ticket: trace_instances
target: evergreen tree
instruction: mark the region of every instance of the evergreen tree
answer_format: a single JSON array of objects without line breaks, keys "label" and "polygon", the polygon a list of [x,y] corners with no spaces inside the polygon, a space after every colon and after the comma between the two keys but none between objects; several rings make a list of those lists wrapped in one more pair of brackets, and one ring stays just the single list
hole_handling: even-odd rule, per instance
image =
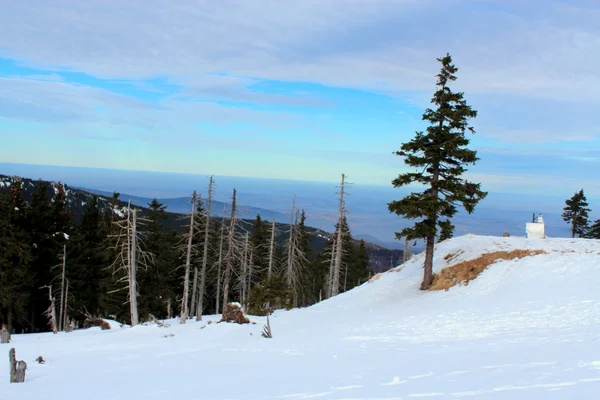
[{"label": "evergreen tree", "polygon": [[259,213],[254,221],[252,233],[250,238],[252,245],[253,263],[255,267],[255,279],[259,282],[266,278],[266,275],[268,267],[269,247],[270,235],[270,228],[268,223],[262,220]]},{"label": "evergreen tree", "polygon": [[357,245],[353,242],[352,253],[352,259],[348,265],[348,275],[346,281],[346,290],[349,290],[358,285],[363,283],[368,280],[370,273],[369,266],[370,268],[370,257],[364,240],[360,240],[359,244]]},{"label": "evergreen tree", "polygon": [[30,324],[33,331],[48,331],[47,320],[43,313],[48,307],[48,295],[45,289],[41,290],[40,288],[50,284],[53,278],[52,267],[59,263],[59,254],[60,248],[54,225],[54,215],[46,183],[40,180],[32,197],[28,215],[30,240],[33,259],[31,265],[32,290],[31,317]]},{"label": "evergreen tree", "polygon": [[472,183],[461,178],[468,164],[474,164],[478,159],[476,152],[467,148],[469,140],[466,136],[467,132],[474,133],[473,128],[468,125],[470,119],[475,118],[477,114],[466,102],[462,92],[455,93],[449,88],[448,83],[456,80],[455,74],[458,70],[452,63],[452,57],[448,54],[438,60],[441,64],[441,70],[437,77],[437,90],[432,99],[435,109],[426,109],[422,119],[431,123],[425,132],[416,132],[415,138],[403,145],[395,154],[404,158],[404,163],[418,171],[399,175],[392,183],[395,188],[417,183],[426,187],[423,192],[414,192],[401,200],[388,203],[388,210],[407,219],[422,219],[396,234],[397,238],[425,239],[426,244],[423,281],[421,285],[422,290],[428,289],[433,280],[432,268],[435,239],[440,228],[442,238],[451,237],[454,227],[450,220],[455,215],[459,202],[469,214],[473,212],[476,204],[488,194],[480,190],[480,184]]},{"label": "evergreen tree", "polygon": [[139,311],[142,319],[147,318],[149,313],[159,318],[165,318],[168,314],[168,305],[176,305],[176,295],[179,291],[179,280],[173,268],[178,262],[178,253],[174,250],[176,243],[176,232],[172,230],[166,230],[163,225],[167,218],[166,207],[156,199],[148,204],[149,209],[147,217],[149,221],[145,228],[147,235],[144,241],[145,250],[155,255],[155,262],[153,268],[140,269],[138,274],[139,290]]},{"label": "evergreen tree", "polygon": [[273,274],[273,275],[254,287],[250,291],[250,302],[251,306],[249,312],[254,315],[270,315],[274,310],[284,308],[288,310],[292,308],[295,291],[287,283],[283,276],[278,273]]},{"label": "evergreen tree", "polygon": [[52,231],[56,237],[59,248],[67,239],[73,229],[73,217],[71,213],[68,209],[67,198],[63,184],[57,184],[55,188],[55,193],[52,204]]},{"label": "evergreen tree", "polygon": [[109,312],[106,300],[108,289],[106,285],[108,273],[106,269],[108,264],[106,257],[106,238],[107,230],[97,203],[97,197],[93,196],[87,204],[80,225],[74,235],[70,253],[68,257],[70,269],[70,292],[74,298],[74,303],[75,316],[82,316],[82,312],[87,311],[92,314],[106,316]]},{"label": "evergreen tree", "polygon": [[300,241],[301,247],[303,253],[307,259],[312,259],[311,236],[306,226],[306,215],[305,210],[302,210],[300,216],[297,228],[297,232],[300,237]]},{"label": "evergreen tree", "polygon": [[587,231],[586,236],[587,237],[593,239],[600,239],[600,219],[598,219],[591,225]]},{"label": "evergreen tree", "polygon": [[[16,221],[24,220],[20,215],[24,210],[24,203],[20,194],[20,190],[11,188],[11,194],[19,197],[12,199],[8,192],[0,189],[0,325],[5,323],[10,331],[14,327],[13,323],[16,318],[23,320],[31,291],[30,278],[31,274],[29,265],[32,259],[27,232]],[[14,204],[19,204],[22,208],[16,208]]]},{"label": "evergreen tree", "polygon": [[571,225],[571,230],[572,238],[577,237],[584,237],[588,226],[588,214],[591,210],[588,208],[588,204],[582,188],[580,191],[575,193],[571,198],[565,201],[566,205],[563,209],[563,213],[562,216],[564,221]]}]

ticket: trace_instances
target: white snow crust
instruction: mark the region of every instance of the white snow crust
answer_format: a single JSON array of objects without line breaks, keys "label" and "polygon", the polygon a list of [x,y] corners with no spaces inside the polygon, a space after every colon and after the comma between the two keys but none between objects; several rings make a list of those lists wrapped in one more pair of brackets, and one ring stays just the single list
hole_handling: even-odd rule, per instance
[{"label": "white snow crust", "polygon": [[[114,323],[108,332],[95,328],[70,333],[14,335],[12,344],[0,346],[6,352],[15,346],[17,357],[29,363],[25,384],[8,384],[8,362],[0,362],[0,399],[84,399],[90,400],[135,399],[458,399],[563,400],[600,398],[600,241],[580,239],[536,239],[487,237],[467,235],[438,244],[433,267],[437,270],[449,265],[443,256],[463,250],[451,263],[470,259],[495,250],[541,249],[549,253],[493,264],[467,286],[456,286],[447,291],[424,292],[418,290],[422,275],[422,254],[362,286],[306,309],[275,312],[270,319],[274,339],[260,337],[265,318],[255,317],[257,325],[207,324],[208,319],[217,322],[220,316],[205,316],[201,322],[189,321],[184,326],[171,319],[167,328],[154,325],[131,327]],[[33,362],[40,354],[48,361],[42,365]]]}]

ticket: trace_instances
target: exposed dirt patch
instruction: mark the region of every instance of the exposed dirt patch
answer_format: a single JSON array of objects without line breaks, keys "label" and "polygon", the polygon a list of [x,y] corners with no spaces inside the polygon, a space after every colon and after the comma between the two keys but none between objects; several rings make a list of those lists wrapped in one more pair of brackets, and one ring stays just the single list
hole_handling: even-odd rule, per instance
[{"label": "exposed dirt patch", "polygon": [[[429,290],[446,290],[458,284],[468,285],[469,281],[474,279],[484,270],[490,265],[500,260],[505,260],[520,259],[525,257],[548,253],[542,250],[525,250],[521,249],[511,251],[499,251],[483,254],[479,257],[475,259],[461,262],[443,269],[438,273],[434,275],[434,281]],[[449,255],[451,260],[453,255]]]}]

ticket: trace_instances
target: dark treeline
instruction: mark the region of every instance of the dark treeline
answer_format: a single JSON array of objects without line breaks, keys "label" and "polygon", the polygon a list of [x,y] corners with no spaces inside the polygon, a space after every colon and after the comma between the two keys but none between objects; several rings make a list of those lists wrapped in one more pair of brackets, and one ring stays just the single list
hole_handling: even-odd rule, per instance
[{"label": "dark treeline", "polygon": [[[39,181],[25,194],[23,180],[14,179],[11,184],[0,187],[0,323],[17,332],[36,332],[50,330],[45,313],[51,304],[47,287],[51,285],[58,315],[62,312],[62,302],[66,303],[66,316],[78,327],[89,316],[114,319],[124,323],[131,321],[128,287],[131,283],[119,262],[118,241],[126,237],[120,232],[123,221],[129,221],[132,210],[119,200],[118,192],[110,199],[90,195],[86,201],[74,202],[63,185]],[[239,301],[252,313],[266,313],[275,308],[308,306],[328,297],[330,291],[334,241],[328,237],[315,247],[315,230],[306,226],[304,210],[297,210],[292,216],[292,225],[263,221],[259,215],[254,221],[236,220],[233,233],[230,237],[231,218],[210,218],[208,234],[204,229],[207,218],[203,201],[199,199],[196,204],[190,263],[188,309],[193,309],[192,286],[203,263],[204,238],[208,237],[205,285],[201,310],[196,310],[196,315],[220,313],[223,304],[217,302],[217,292],[223,298],[223,275],[226,261],[231,264],[231,280],[228,286],[228,301]],[[135,278],[137,289],[137,305],[140,321],[179,316],[182,310],[187,246],[186,232],[189,216],[183,215],[175,222],[171,213],[156,199],[141,211],[137,229],[140,251],[151,256],[147,265],[138,264]],[[339,220],[336,229],[341,228],[343,241],[342,269],[339,275],[339,292],[347,291],[370,278],[369,254],[365,243],[353,240],[344,216]]]}]

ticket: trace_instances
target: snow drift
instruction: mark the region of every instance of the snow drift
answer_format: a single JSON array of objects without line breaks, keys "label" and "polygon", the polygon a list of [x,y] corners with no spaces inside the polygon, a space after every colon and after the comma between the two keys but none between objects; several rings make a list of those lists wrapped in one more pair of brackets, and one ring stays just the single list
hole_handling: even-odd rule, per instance
[{"label": "snow drift", "polygon": [[[260,337],[265,318],[253,317],[257,325],[208,324],[208,320],[217,321],[221,316],[207,316],[204,321],[179,325],[175,319],[166,327],[152,326],[120,327],[103,332],[98,328],[57,334],[14,335],[12,344],[0,346],[0,351],[15,347],[19,357],[29,363],[25,384],[8,384],[8,362],[0,363],[0,394],[7,399],[258,399],[408,399],[412,398],[467,399],[595,399],[600,391],[600,255],[600,241],[580,239],[537,239],[486,237],[467,235],[438,244],[434,261],[434,271],[496,251],[541,250],[541,254],[493,263],[467,285],[457,285],[448,290],[421,292],[422,255],[346,293],[306,309],[276,312],[271,318],[273,340]],[[33,362],[40,354],[48,361],[42,365]]]}]

